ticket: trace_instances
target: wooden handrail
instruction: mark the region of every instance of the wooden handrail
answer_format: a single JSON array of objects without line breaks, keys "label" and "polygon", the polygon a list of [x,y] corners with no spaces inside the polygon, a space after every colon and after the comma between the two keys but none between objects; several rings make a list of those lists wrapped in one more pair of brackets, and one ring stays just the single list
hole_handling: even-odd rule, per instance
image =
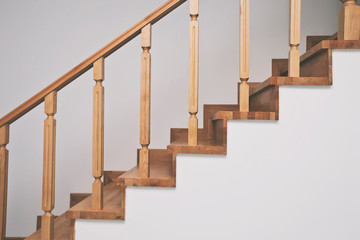
[{"label": "wooden handrail", "polygon": [[49,94],[54,91],[58,91],[73,81],[87,71],[93,66],[93,63],[101,57],[106,58],[121,47],[134,38],[140,34],[142,28],[149,24],[154,24],[179,6],[187,0],[169,0],[164,4],[156,10],[115,39],[95,53],[71,70],[35,95],[28,100],[0,119],[0,127],[6,124],[10,124],[12,123],[30,111],[38,105],[43,102],[45,97]]}]

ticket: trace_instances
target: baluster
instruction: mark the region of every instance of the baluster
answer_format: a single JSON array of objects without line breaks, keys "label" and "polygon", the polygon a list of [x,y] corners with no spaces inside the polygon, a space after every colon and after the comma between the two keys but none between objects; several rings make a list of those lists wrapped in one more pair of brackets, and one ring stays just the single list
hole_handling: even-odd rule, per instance
[{"label": "baluster", "polygon": [[249,78],[249,0],[240,0],[240,78],[241,82],[239,88],[239,108],[241,112],[249,112],[249,86],[248,82]]},{"label": "baluster", "polygon": [[150,143],[150,113],[151,75],[151,56],[150,52],[151,44],[151,36],[152,28],[151,24],[147,24],[142,30],[141,37],[141,45],[143,49],[143,53],[141,55],[141,82],[140,105],[140,143],[142,147],[139,154],[139,176],[147,179],[150,175],[149,151],[148,147]]},{"label": "baluster", "polygon": [[298,49],[298,47],[300,43],[300,34],[301,12],[301,0],[290,0],[290,10],[289,33],[289,43],[290,47],[288,67],[288,76],[291,77],[299,77],[300,75],[300,52]]},{"label": "baluster", "polygon": [[341,0],[339,1],[343,2],[343,6],[340,10],[338,16],[338,40],[360,40],[360,6],[356,5],[356,0]]},{"label": "baluster", "polygon": [[43,187],[42,204],[42,208],[45,213],[42,217],[41,240],[50,240],[54,239],[54,216],[51,211],[54,209],[55,203],[55,152],[56,130],[56,121],[54,117],[56,113],[57,109],[57,93],[58,92],[54,91],[45,97],[45,112],[48,116],[44,123],[44,151],[43,174]]},{"label": "baluster", "polygon": [[102,84],[104,77],[104,58],[99,58],[93,65],[93,77],[96,82],[96,84],[93,89],[93,176],[95,179],[92,185],[92,210],[101,210],[103,207],[103,183],[101,179],[103,175],[104,169],[104,88]]},{"label": "baluster", "polygon": [[5,240],[6,232],[6,226],[7,206],[7,198],[8,176],[8,155],[9,153],[5,146],[9,143],[9,125],[4,125],[0,127],[0,238],[1,240]]},{"label": "baluster", "polygon": [[198,111],[198,96],[199,74],[199,25],[198,21],[199,11],[199,0],[190,0],[190,15],[191,19],[190,24],[190,46],[189,80],[189,112],[190,114],[188,132],[188,145],[192,146],[196,146],[198,143],[198,138],[197,134],[198,128],[198,120],[196,115]]}]

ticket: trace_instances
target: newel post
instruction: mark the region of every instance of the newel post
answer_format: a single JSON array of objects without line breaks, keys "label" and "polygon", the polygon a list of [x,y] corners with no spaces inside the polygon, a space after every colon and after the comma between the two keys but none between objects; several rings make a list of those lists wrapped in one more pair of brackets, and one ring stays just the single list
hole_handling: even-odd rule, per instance
[{"label": "newel post", "polygon": [[54,209],[55,203],[55,151],[56,129],[56,121],[54,117],[57,111],[57,92],[53,91],[45,97],[45,112],[48,116],[44,123],[44,146],[43,169],[43,181],[42,204],[42,208],[45,213],[42,217],[41,224],[42,224],[41,233],[41,240],[54,240],[54,216],[51,211]]},{"label": "newel post", "polygon": [[356,5],[356,0],[339,0],[344,3],[343,4],[343,5],[339,12],[338,17],[338,40],[360,40],[360,6]]},{"label": "newel post", "polygon": [[249,112],[249,86],[248,82],[249,78],[249,13],[249,0],[240,0],[240,78],[241,82],[239,86],[239,111],[244,112]]},{"label": "newel post", "polygon": [[4,125],[0,127],[0,240],[4,240],[6,236],[6,228],[7,206],[7,198],[8,178],[8,157],[9,153],[6,147],[6,146],[9,142],[9,125]]}]

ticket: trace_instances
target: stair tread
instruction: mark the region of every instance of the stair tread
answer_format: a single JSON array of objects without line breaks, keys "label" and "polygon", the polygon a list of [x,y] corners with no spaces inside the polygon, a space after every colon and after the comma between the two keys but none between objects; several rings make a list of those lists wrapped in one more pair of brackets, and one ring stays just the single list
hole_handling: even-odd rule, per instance
[{"label": "stair tread", "polygon": [[198,145],[196,146],[189,146],[187,140],[182,139],[174,141],[168,146],[168,150],[174,153],[196,154],[209,154],[222,155],[226,154],[226,149],[223,144],[219,142],[214,139],[200,139],[202,138],[198,139]]},{"label": "stair tread", "polygon": [[276,117],[276,113],[274,112],[250,112],[230,111],[220,111],[216,113],[215,113],[213,117],[213,120],[218,120],[222,119],[231,120],[277,120]]},{"label": "stair tread", "polygon": [[[66,218],[65,213],[55,219],[54,224],[54,240],[69,240],[70,238],[71,232],[73,227],[72,226],[71,219]],[[27,240],[37,240],[41,239],[41,229],[24,239]]]},{"label": "stair tread", "polygon": [[171,159],[152,161],[152,158],[150,161],[150,178],[139,178],[139,168],[140,167],[136,166],[128,171],[122,175],[117,179],[118,184],[123,183],[127,186],[148,186],[171,187],[175,187],[175,178],[173,169],[172,156],[171,154]]},{"label": "stair tread", "polygon": [[122,211],[121,204],[121,189],[117,186],[115,182],[112,182],[105,186],[104,187],[104,195],[103,210],[92,210],[92,197],[90,196],[73,207],[69,209],[66,213],[66,217],[72,219],[92,219],[115,220],[124,220],[124,215]]},{"label": "stair tread", "polygon": [[326,86],[330,85],[329,78],[330,77],[286,77],[272,76],[263,82],[258,84],[256,87],[250,89],[250,96],[254,95],[255,94],[272,85],[287,85],[308,86]]}]

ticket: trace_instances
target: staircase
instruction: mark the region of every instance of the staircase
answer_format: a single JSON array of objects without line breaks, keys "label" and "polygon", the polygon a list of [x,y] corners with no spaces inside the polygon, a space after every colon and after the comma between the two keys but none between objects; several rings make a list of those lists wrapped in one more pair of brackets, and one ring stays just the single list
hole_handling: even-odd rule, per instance
[{"label": "staircase", "polygon": [[[0,119],[0,170],[1,174],[0,189],[1,222],[0,227],[1,239],[75,239],[75,219],[126,220],[126,186],[150,186],[176,188],[176,154],[198,154],[227,155],[227,120],[259,120],[274,121],[279,120],[279,86],[331,86],[333,82],[332,71],[332,49],[360,49],[360,8],[353,0],[344,0],[344,7],[340,10],[338,33],[331,36],[307,36],[306,51],[301,57],[297,49],[300,42],[300,0],[290,0],[290,47],[289,59],[272,59],[272,76],[262,82],[249,82],[249,28],[248,24],[249,14],[249,0],[241,0],[241,23],[240,66],[241,80],[238,84],[238,98],[232,105],[204,105],[203,128],[198,128],[197,115],[198,110],[199,32],[198,17],[199,13],[198,0],[190,0],[190,38],[189,111],[190,115],[188,128],[172,128],[170,135],[170,143],[166,149],[150,149],[150,112],[151,50],[152,26],[161,19],[185,2],[185,0],[169,0],[165,4],[57,80],[4,117]],[[71,194],[70,199],[70,209],[60,216],[55,217],[51,212],[54,207],[54,187],[56,123],[55,116],[57,109],[57,92],[86,72],[93,68],[95,81],[94,92],[93,139],[93,173],[92,194]],[[141,75],[141,84],[140,143],[142,148],[137,150],[137,165],[128,171],[104,171],[104,90],[103,85],[105,59],[139,34],[142,36]],[[8,151],[5,146],[9,143],[9,125],[43,102],[45,102],[45,112],[48,116],[44,123],[44,163],[42,208],[45,213],[38,221],[38,230],[27,238],[5,238],[6,219]]]}]

